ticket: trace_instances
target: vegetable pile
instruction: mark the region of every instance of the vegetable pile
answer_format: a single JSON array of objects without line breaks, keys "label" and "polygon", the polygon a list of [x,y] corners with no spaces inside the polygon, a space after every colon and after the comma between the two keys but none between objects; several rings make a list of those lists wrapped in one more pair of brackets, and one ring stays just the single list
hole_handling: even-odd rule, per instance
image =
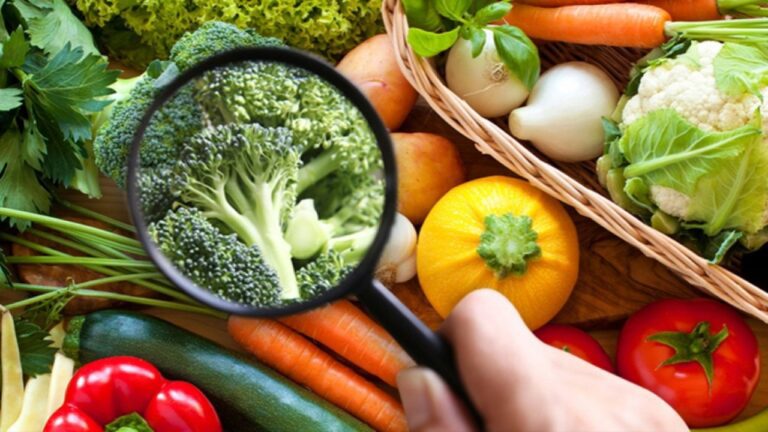
[{"label": "vegetable pile", "polygon": [[111,57],[136,68],[146,67],[154,58],[167,58],[177,40],[187,33],[210,21],[221,21],[233,24],[241,28],[252,28],[264,35],[276,37],[284,40],[291,46],[321,54],[331,59],[337,59],[360,42],[382,31],[383,27],[379,11],[382,1],[304,0],[300,2],[246,2],[234,0],[203,1],[197,0],[180,0],[116,2],[109,0],[70,0],[83,15],[88,26],[95,27],[100,39],[108,50]]},{"label": "vegetable pile", "polygon": [[[677,2],[654,0],[636,2],[611,1],[527,0],[518,3],[466,1],[448,5],[444,1],[404,1],[410,28],[408,40],[415,53],[431,58],[450,48],[445,60],[445,79],[448,86],[479,114],[490,118],[509,114],[509,130],[516,138],[528,140],[545,155],[559,162],[590,161],[604,153],[596,165],[599,179],[614,201],[664,233],[669,234],[714,263],[723,262],[730,250],[755,251],[768,242],[768,184],[764,180],[768,166],[768,149],[763,121],[767,76],[763,65],[768,59],[768,4],[762,0]],[[554,66],[538,79],[537,49],[522,49],[500,35],[513,33],[539,40],[654,49],[633,67],[623,97],[619,100],[612,80],[594,64],[569,62]],[[491,34],[496,46],[487,44]],[[528,97],[527,106],[518,108]]]}]

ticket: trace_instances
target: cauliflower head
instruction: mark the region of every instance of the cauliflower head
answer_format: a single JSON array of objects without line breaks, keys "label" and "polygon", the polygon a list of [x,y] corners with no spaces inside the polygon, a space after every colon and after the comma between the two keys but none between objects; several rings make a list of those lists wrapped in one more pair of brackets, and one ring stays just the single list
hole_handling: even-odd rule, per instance
[{"label": "cauliflower head", "polygon": [[759,65],[768,62],[768,50],[739,44],[707,41],[687,42],[688,48],[675,55],[646,60],[636,93],[625,99],[625,104],[619,108],[620,122],[608,123],[606,153],[597,164],[600,178],[613,200],[628,210],[644,218],[656,228],[682,239],[712,261],[720,261],[727,251],[738,242],[751,249],[762,246],[768,237],[768,125],[764,118],[768,112],[768,73],[760,71]]},{"label": "cauliflower head", "polygon": [[750,94],[728,95],[717,88],[714,63],[724,44],[716,41],[707,41],[698,43],[693,43],[685,55],[669,61],[665,61],[647,71],[643,76],[637,94],[629,100],[623,110],[622,121],[626,126],[653,111],[665,108],[672,108],[685,119],[706,131],[727,131],[743,126],[751,122],[761,112],[768,112],[768,87],[762,89],[763,103],[758,95]]}]

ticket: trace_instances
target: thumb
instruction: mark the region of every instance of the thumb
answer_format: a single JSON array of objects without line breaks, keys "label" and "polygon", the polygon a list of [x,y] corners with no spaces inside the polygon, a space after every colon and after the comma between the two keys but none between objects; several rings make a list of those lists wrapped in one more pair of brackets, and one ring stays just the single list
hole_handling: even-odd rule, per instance
[{"label": "thumb", "polygon": [[409,427],[412,432],[434,432],[441,431],[470,432],[474,430],[464,407],[439,376],[431,370],[426,368],[411,368],[398,373],[397,382]]}]

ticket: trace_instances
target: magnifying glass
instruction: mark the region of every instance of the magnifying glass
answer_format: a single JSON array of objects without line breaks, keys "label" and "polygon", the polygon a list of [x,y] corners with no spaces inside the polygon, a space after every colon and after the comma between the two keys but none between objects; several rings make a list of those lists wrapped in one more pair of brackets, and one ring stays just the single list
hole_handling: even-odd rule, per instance
[{"label": "magnifying glass", "polygon": [[160,271],[178,287],[205,305],[236,315],[272,317],[303,312],[353,294],[417,362],[436,371],[478,418],[459,380],[450,346],[426,326],[385,287],[372,276],[394,220],[396,209],[396,165],[388,132],[367,98],[350,82],[324,61],[290,48],[240,48],[210,58],[185,71],[161,89],[134,136],[128,164],[128,193],[130,210],[141,242]]}]

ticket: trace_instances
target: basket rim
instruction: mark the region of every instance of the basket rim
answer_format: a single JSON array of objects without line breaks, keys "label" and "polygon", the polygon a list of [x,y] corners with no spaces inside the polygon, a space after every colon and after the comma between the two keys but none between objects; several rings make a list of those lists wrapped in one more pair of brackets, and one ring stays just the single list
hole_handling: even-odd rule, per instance
[{"label": "basket rim", "polygon": [[712,264],[674,239],[654,229],[601,194],[578,181],[548,162],[540,158],[524,145],[492,121],[482,117],[447,87],[430,60],[417,56],[407,43],[408,24],[400,0],[383,0],[382,5],[382,14],[386,30],[392,43],[398,65],[407,80],[446,123],[473,142],[477,150],[491,157],[547,194],[572,207],[580,214],[592,220],[613,234],[640,250],[644,255],[661,263],[685,280],[703,291],[724,301],[768,324],[768,293],[722,266]]}]

